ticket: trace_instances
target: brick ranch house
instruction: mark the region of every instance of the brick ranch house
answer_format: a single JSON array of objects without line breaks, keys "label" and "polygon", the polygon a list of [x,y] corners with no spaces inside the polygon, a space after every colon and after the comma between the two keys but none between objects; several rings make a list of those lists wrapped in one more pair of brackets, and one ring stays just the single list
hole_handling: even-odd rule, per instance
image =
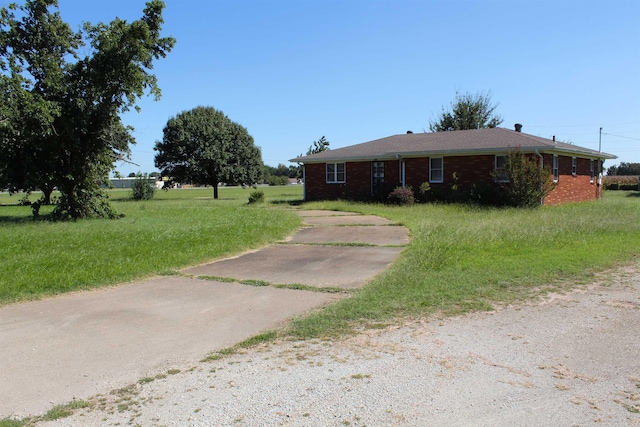
[{"label": "brick ranch house", "polygon": [[505,157],[510,150],[517,148],[528,156],[536,156],[541,166],[551,169],[556,186],[552,192],[543,202],[548,205],[598,199],[598,174],[603,171],[604,160],[618,158],[613,155],[573,145],[531,135],[521,132],[522,125],[516,125],[516,131],[503,128],[490,128],[432,133],[411,133],[396,135],[342,148],[299,157],[289,160],[303,165],[304,175],[304,196],[307,201],[334,199],[363,200],[379,200],[398,186],[411,186],[416,193],[422,183],[429,182],[432,192],[446,199],[452,195],[452,185],[457,187],[456,194],[470,194],[480,187],[497,189],[500,184],[493,179],[492,173],[504,165]]}]

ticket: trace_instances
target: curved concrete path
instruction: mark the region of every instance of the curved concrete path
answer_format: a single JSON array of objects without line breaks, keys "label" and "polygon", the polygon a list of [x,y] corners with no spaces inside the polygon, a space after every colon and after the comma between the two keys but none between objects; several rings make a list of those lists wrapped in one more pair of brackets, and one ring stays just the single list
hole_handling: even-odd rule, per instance
[{"label": "curved concrete path", "polygon": [[83,399],[128,385],[146,376],[154,376],[171,368],[188,368],[211,352],[228,347],[270,329],[280,326],[291,317],[331,302],[340,297],[332,293],[310,290],[297,290],[268,286],[247,286],[238,281],[253,280],[277,285],[300,284],[318,288],[354,288],[363,285],[387,267],[408,243],[408,230],[379,217],[327,211],[299,211],[307,225],[285,242],[232,258],[183,270],[184,276],[163,277],[101,290],[77,293],[39,301],[16,304],[0,308],[0,418],[38,414],[75,399]]}]

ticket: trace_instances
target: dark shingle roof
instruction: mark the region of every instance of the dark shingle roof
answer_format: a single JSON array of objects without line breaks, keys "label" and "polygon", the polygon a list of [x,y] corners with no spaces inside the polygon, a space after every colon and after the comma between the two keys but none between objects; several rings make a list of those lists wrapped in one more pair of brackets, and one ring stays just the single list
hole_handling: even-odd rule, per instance
[{"label": "dark shingle roof", "polygon": [[482,129],[429,133],[401,134],[372,141],[305,156],[301,156],[290,160],[291,162],[308,163],[319,163],[335,161],[363,161],[377,159],[390,159],[398,157],[414,157],[485,154],[503,152],[517,147],[524,152],[533,152],[537,150],[541,153],[546,152],[606,159],[615,159],[617,156],[565,143],[559,142],[503,128],[486,128]]}]

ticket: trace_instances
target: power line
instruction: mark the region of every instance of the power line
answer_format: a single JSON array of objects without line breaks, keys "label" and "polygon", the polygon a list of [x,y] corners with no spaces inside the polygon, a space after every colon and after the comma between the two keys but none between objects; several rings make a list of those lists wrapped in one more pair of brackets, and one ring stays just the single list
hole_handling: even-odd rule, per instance
[{"label": "power line", "polygon": [[605,135],[617,137],[629,139],[640,141],[640,139],[638,138],[628,137],[626,136],[616,135],[602,132],[604,133],[601,134]]},{"label": "power line", "polygon": [[[594,125],[588,124],[578,125],[574,124],[568,125],[560,124],[562,125],[550,124],[541,125],[535,124],[526,124],[526,128],[588,128]],[[627,126],[640,124],[640,122],[628,122],[626,123],[604,123],[603,126],[610,127]]]}]

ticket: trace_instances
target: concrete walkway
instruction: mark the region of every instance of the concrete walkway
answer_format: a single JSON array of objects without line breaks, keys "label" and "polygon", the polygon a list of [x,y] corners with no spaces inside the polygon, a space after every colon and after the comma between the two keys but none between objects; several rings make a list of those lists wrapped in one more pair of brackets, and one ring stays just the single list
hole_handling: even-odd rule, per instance
[{"label": "concrete walkway", "polygon": [[187,369],[213,351],[228,347],[270,329],[279,327],[289,318],[334,301],[339,297],[332,293],[277,288],[270,286],[250,286],[226,280],[255,280],[272,284],[299,284],[320,288],[355,288],[363,285],[387,267],[408,243],[408,231],[379,217],[326,211],[300,211],[306,226],[285,242],[232,258],[183,270],[184,276],[160,277],[142,282],[93,291],[77,293],[39,301],[16,304],[0,308],[0,417],[33,415],[45,412],[55,405],[86,398],[132,384],[145,376],[154,376],[173,368]]}]

